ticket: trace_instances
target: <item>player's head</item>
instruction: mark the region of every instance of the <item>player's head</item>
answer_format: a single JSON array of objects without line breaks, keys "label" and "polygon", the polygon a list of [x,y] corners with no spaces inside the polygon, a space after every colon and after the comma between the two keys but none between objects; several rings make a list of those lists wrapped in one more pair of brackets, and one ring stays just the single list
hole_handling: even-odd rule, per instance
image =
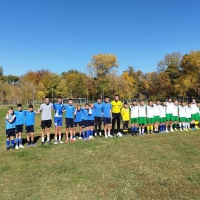
[{"label": "player's head", "polygon": [[85,105],[85,109],[89,109],[89,103],[86,103]]},{"label": "player's head", "polygon": [[188,102],[188,107],[191,107],[191,102]]},{"label": "player's head", "polygon": [[174,102],[175,105],[178,105],[178,100],[175,99]]},{"label": "player's head", "polygon": [[168,99],[169,104],[170,103],[172,102],[172,98],[170,96]]},{"label": "player's head", "polygon": [[62,98],[63,97],[59,96],[57,98],[58,103],[62,104],[60,103],[62,103]]},{"label": "player's head", "polygon": [[117,94],[115,94],[114,99],[116,101],[120,100],[119,99],[119,95]]},{"label": "player's head", "polygon": [[13,107],[9,107],[8,109],[8,113],[9,115],[13,115],[14,112]]},{"label": "player's head", "polygon": [[153,102],[150,100],[149,99],[148,104],[149,106],[153,106]]},{"label": "player's head", "polygon": [[72,99],[68,99],[68,104],[70,105],[74,104],[73,103]]},{"label": "player's head", "polygon": [[77,110],[80,110],[81,109],[81,105],[79,103],[77,106]]},{"label": "player's head", "polygon": [[89,107],[92,109],[93,107],[94,109],[94,103],[90,103]]},{"label": "player's head", "polygon": [[128,103],[126,102],[124,102],[124,108],[127,108],[128,107]]},{"label": "player's head", "polygon": [[162,102],[162,106],[166,106],[166,101],[163,100]]},{"label": "player's head", "polygon": [[136,100],[132,100],[132,105],[136,106]]},{"label": "player's head", "polygon": [[192,103],[196,103],[196,99],[194,98],[192,98]]},{"label": "player's head", "polygon": [[184,106],[185,104],[186,103],[182,100],[181,102],[181,106]]},{"label": "player's head", "polygon": [[17,108],[20,112],[22,109],[22,104],[18,104],[17,107]]},{"label": "player's head", "polygon": [[50,102],[50,98],[47,96],[46,96],[44,101],[46,105],[47,103],[47,106]]},{"label": "player's head", "polygon": [[144,100],[140,100],[140,105],[143,106],[144,104]]},{"label": "player's head", "polygon": [[156,105],[159,105],[160,104],[160,100],[158,98],[156,101]]},{"label": "player's head", "polygon": [[200,101],[197,101],[197,106],[200,107]]},{"label": "player's head", "polygon": [[109,97],[107,96],[105,96],[104,100],[107,104],[109,101]]},{"label": "player's head", "polygon": [[98,97],[97,102],[100,103],[102,102],[100,101],[102,101],[100,97]]},{"label": "player's head", "polygon": [[28,107],[28,109],[31,113],[33,110],[33,105],[30,104]]}]

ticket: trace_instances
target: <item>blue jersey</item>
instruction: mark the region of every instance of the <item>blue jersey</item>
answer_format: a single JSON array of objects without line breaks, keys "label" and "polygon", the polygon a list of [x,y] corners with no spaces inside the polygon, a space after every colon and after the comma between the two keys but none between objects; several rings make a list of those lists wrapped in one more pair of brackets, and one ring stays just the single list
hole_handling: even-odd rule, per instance
[{"label": "blue jersey", "polygon": [[74,118],[74,115],[75,109],[73,105],[66,104],[68,105],[65,105],[66,114],[66,118]]},{"label": "blue jersey", "polygon": [[81,108],[82,114],[82,120],[88,120],[89,116],[89,109]]},{"label": "blue jersey", "polygon": [[[16,118],[11,122],[12,123],[8,122],[7,118],[6,121],[6,131],[7,129],[11,129],[15,128],[15,126]],[[8,119],[10,120],[14,117],[10,115],[9,114]]]},{"label": "blue jersey", "polygon": [[102,110],[103,112],[103,117],[110,118],[111,118],[111,113],[110,115],[112,107],[112,106],[109,102],[107,103],[103,102]]},{"label": "blue jersey", "polygon": [[55,112],[55,115],[53,116],[58,117],[62,117],[62,114],[64,109],[64,105],[57,102],[58,103],[54,103],[53,107]]},{"label": "blue jersey", "polygon": [[103,103],[100,103],[100,105],[97,101],[96,103],[94,103],[95,112],[94,110],[94,116],[98,117],[102,117],[102,111]]},{"label": "blue jersey", "polygon": [[92,112],[93,113],[88,115],[88,120],[94,120],[95,108],[92,108],[91,110]]},{"label": "blue jersey", "polygon": [[21,125],[25,123],[25,115],[26,111],[24,110],[20,111],[16,110],[15,112],[14,110],[14,115],[16,115],[16,120],[15,124],[17,125]]},{"label": "blue jersey", "polygon": [[77,109],[76,114],[74,118],[74,122],[81,122],[82,120],[82,111],[80,110],[78,111]]},{"label": "blue jersey", "polygon": [[35,117],[36,113],[33,111],[34,112],[27,111],[25,115],[26,116],[25,123],[26,126],[30,126],[35,124]]}]

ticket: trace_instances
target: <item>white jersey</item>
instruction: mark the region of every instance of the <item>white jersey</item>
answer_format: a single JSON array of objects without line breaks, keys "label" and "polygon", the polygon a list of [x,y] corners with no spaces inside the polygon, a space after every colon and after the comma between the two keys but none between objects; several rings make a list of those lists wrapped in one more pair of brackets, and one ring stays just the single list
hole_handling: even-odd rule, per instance
[{"label": "white jersey", "polygon": [[196,107],[197,107],[196,103],[191,103],[191,114],[196,114]]},{"label": "white jersey", "polygon": [[178,116],[178,108],[179,106],[174,104],[173,115],[174,116]]},{"label": "white jersey", "polygon": [[140,105],[139,107],[138,105],[139,117],[146,117],[146,106],[145,105],[143,106]]},{"label": "white jersey", "polygon": [[159,113],[160,118],[165,118],[166,116],[166,106],[162,106],[161,104],[160,109],[160,115]]},{"label": "white jersey", "polygon": [[173,114],[174,110],[174,103],[173,102],[169,103],[171,102],[166,102],[166,114]]},{"label": "white jersey", "polygon": [[200,107],[197,106],[196,109],[196,113],[199,114],[200,112]]},{"label": "white jersey", "polygon": [[147,118],[153,118],[154,116],[154,107],[152,106],[148,106],[146,107],[147,113]]},{"label": "white jersey", "polygon": [[135,106],[131,105],[130,108],[131,114],[131,118],[138,118],[139,116],[138,109],[139,111],[138,106]]},{"label": "white jersey", "polygon": [[154,104],[153,108],[154,106],[154,116],[159,116],[160,114],[160,109],[161,105]]},{"label": "white jersey", "polygon": [[186,118],[191,118],[191,107],[186,106]]},{"label": "white jersey", "polygon": [[179,117],[186,117],[186,107],[185,106],[181,106],[181,104],[178,108],[179,112]]}]

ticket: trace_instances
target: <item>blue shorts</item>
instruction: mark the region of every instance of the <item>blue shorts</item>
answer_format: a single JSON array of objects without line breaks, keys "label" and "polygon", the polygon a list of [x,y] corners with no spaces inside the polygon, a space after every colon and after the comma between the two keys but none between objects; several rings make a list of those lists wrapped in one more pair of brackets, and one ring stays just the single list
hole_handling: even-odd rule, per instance
[{"label": "blue shorts", "polygon": [[16,132],[15,128],[10,128],[12,129],[6,129],[6,138],[8,138],[12,136],[14,137],[15,135],[15,130]]},{"label": "blue shorts", "polygon": [[57,126],[62,126],[62,121],[63,121],[62,117],[54,117],[54,125]]},{"label": "blue shorts", "polygon": [[28,126],[26,126],[26,133],[34,133],[34,126],[32,125]]},{"label": "blue shorts", "polygon": [[21,132],[22,134],[23,130],[23,124],[21,125],[16,125],[15,131],[16,133],[17,134]]},{"label": "blue shorts", "polygon": [[82,128],[88,127],[89,125],[88,124],[88,120],[82,120],[81,124]]},{"label": "blue shorts", "polygon": [[82,126],[82,123],[81,122],[74,122],[73,127],[77,127],[78,124],[80,126],[78,127]]},{"label": "blue shorts", "polygon": [[109,124],[111,124],[111,118],[109,118],[103,117],[103,121],[104,125]]},{"label": "blue shorts", "polygon": [[66,118],[66,128],[70,128],[68,127],[73,128],[74,123],[74,119],[72,118]]},{"label": "blue shorts", "polygon": [[94,120],[89,120],[88,123],[89,126],[94,126]]}]

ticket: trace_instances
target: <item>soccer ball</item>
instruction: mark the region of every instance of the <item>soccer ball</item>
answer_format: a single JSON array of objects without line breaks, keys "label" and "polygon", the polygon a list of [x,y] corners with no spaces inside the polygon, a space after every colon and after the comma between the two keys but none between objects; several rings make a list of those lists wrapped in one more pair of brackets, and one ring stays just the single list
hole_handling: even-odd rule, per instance
[{"label": "soccer ball", "polygon": [[118,132],[120,133],[117,133],[117,137],[122,137],[122,133]]}]

